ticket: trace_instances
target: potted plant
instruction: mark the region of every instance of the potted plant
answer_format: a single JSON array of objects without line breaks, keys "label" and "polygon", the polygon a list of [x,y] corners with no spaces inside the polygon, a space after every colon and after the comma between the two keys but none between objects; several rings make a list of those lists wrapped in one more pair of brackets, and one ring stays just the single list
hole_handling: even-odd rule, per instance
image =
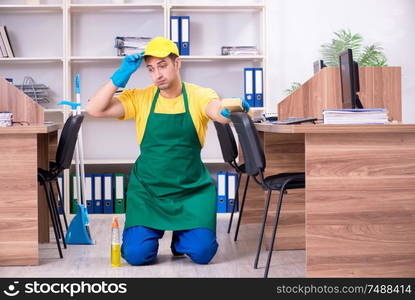
[{"label": "potted plant", "polygon": [[352,49],[354,60],[361,66],[387,66],[387,57],[382,52],[383,48],[377,43],[366,46],[362,46],[363,39],[360,34],[352,34],[350,30],[342,29],[334,33],[335,37],[328,43],[321,45],[321,51],[324,61],[327,66],[339,66],[339,54],[347,49]]},{"label": "potted plant", "polygon": [[[360,34],[352,34],[350,30],[341,29],[334,33],[335,37],[328,43],[321,45],[321,52],[324,62],[328,66],[339,66],[339,54],[347,49],[352,49],[354,60],[361,66],[387,66],[387,59],[383,52],[383,48],[377,43],[366,46],[362,46],[363,38]],[[292,82],[290,88],[284,91],[289,95],[301,86],[301,83],[296,82]]]}]

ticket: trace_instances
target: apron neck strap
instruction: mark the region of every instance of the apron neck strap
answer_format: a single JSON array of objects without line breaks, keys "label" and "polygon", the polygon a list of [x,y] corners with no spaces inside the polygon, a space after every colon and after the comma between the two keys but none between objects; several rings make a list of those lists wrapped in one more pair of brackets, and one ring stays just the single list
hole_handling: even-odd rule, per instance
[{"label": "apron neck strap", "polygon": [[[189,110],[188,105],[188,100],[187,93],[186,91],[184,82],[182,82],[182,93],[184,101],[185,110],[186,114]],[[154,113],[156,103],[160,93],[160,89],[158,87],[155,94],[155,95],[153,99],[151,108],[150,113]]]}]

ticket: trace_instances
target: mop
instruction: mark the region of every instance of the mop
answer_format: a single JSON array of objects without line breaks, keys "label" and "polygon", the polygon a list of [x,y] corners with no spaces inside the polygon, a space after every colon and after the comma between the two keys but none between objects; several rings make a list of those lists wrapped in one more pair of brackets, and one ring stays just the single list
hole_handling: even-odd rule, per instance
[{"label": "mop", "polygon": [[[83,149],[82,130],[82,126],[79,130],[76,146],[75,156],[77,188],[77,193],[78,197],[77,202],[77,211],[76,215],[72,220],[67,231],[65,240],[67,244],[86,244],[90,245],[95,244],[91,237],[89,226],[89,221],[85,198],[85,174],[83,157],[84,157]],[[81,114],[80,104],[81,106],[79,75],[77,72],[75,78],[75,86],[76,102],[68,101],[60,101],[58,104],[71,106],[72,114],[77,115]]]}]

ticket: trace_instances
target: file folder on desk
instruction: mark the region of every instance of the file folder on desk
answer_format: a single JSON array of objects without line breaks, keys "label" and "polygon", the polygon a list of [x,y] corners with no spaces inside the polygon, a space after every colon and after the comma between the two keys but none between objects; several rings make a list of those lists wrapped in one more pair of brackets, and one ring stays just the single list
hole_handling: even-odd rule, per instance
[{"label": "file folder on desk", "polygon": [[255,93],[254,102],[254,107],[263,107],[263,69],[261,68],[254,68],[254,84],[255,90],[254,95]]},{"label": "file folder on desk", "polygon": [[254,68],[244,68],[244,95],[245,99],[251,107],[254,107]]},{"label": "file folder on desk", "polygon": [[112,185],[113,181],[112,176],[111,174],[105,174],[101,177],[103,178],[104,188],[104,196],[103,200],[104,206],[104,213],[106,214],[115,212],[113,211],[114,203],[112,193]]},{"label": "file folder on desk", "polygon": [[227,176],[227,183],[228,189],[227,197],[228,201],[227,202],[227,212],[232,212],[234,204],[235,206],[236,204],[235,211],[236,212],[238,211],[237,202],[237,196],[236,191],[237,189],[238,177],[237,173],[228,173]]},{"label": "file folder on desk", "polygon": [[115,174],[114,178],[115,192],[115,199],[114,212],[118,214],[126,213],[125,212],[125,207],[124,188],[124,175],[122,174]]},{"label": "file folder on desk", "polygon": [[181,45],[180,44],[180,35],[181,37],[180,28],[180,17],[178,16],[171,16],[170,21],[170,38],[177,46],[180,52]]},{"label": "file folder on desk", "polygon": [[60,197],[56,198],[59,199],[61,200],[59,201],[57,201],[58,212],[59,214],[63,214],[64,206],[64,189],[63,174],[62,174],[57,177],[58,182],[59,190],[58,192],[60,192]]},{"label": "file folder on desk", "polygon": [[86,174],[85,177],[85,197],[87,208],[87,212],[90,214],[94,213],[94,209],[93,202],[92,193],[93,187],[92,189],[93,181],[93,176],[90,174]]},{"label": "file folder on desk", "polygon": [[217,175],[217,212],[220,213],[226,213],[227,211],[226,202],[227,204],[227,176],[226,172],[218,172]]},{"label": "file folder on desk", "polygon": [[103,213],[103,192],[102,175],[100,174],[95,174],[93,178],[94,179],[93,190],[93,199],[94,213]]},{"label": "file folder on desk", "polygon": [[181,16],[180,19],[180,32],[181,36],[180,41],[180,55],[190,55],[190,17],[188,16]]}]

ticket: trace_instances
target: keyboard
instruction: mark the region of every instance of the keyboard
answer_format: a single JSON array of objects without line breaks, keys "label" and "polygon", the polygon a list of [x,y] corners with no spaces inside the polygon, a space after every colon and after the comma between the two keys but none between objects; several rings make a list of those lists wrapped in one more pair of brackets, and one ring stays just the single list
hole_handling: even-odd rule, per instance
[{"label": "keyboard", "polygon": [[317,118],[311,117],[307,117],[309,118],[288,118],[284,120],[280,120],[272,122],[272,124],[283,125],[296,124],[308,122],[313,122],[313,124],[316,120],[317,122]]}]

